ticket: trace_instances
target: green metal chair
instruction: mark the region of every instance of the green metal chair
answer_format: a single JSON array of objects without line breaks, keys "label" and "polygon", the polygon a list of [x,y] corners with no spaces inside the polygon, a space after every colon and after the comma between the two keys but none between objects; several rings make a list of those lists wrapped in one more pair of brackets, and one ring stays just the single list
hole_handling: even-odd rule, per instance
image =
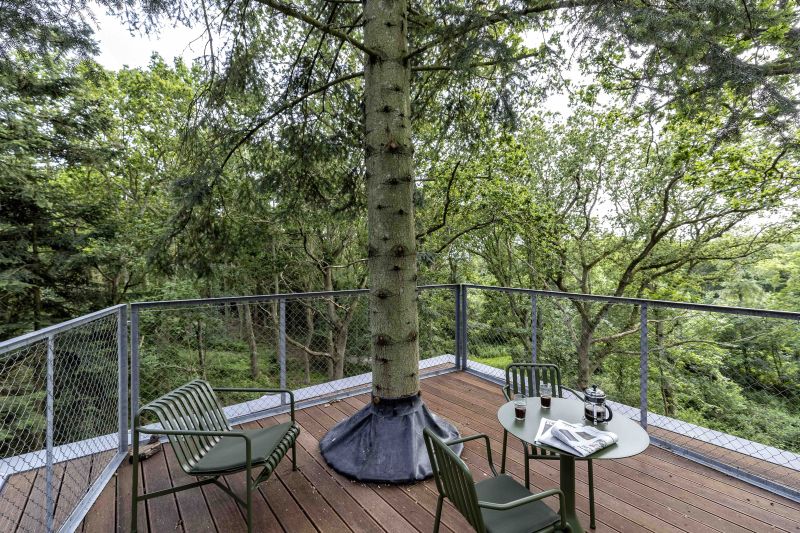
[{"label": "green metal chair", "polygon": [[[554,397],[563,398],[563,390],[568,390],[580,399],[584,398],[582,394],[562,384],[559,367],[551,364],[519,363],[508,365],[505,370],[506,382],[502,390],[507,401],[511,401],[513,395],[519,393],[529,396],[539,396],[540,383],[550,384]],[[560,454],[533,446],[521,440],[525,461],[525,486],[530,489],[530,459],[551,460],[558,460]],[[593,471],[593,463],[591,459],[575,458],[579,460],[586,460],[588,464],[588,471],[590,518],[590,528],[595,529],[595,513]],[[501,473],[505,473],[508,432],[504,429],[501,465]]]},{"label": "green metal chair", "polygon": [[[434,533],[439,531],[444,498],[448,498],[478,533],[522,533],[571,531],[565,516],[563,492],[555,488],[535,495],[507,475],[498,475],[493,465],[489,437],[481,434],[444,442],[426,427],[423,433],[439,495],[434,524]],[[488,463],[494,477],[475,483],[467,466],[448,446],[480,438],[485,440]],[[555,513],[540,500],[552,496],[559,496],[559,514]]]},{"label": "green metal chair", "polygon": [[[246,509],[248,532],[252,532],[252,491],[270,476],[291,447],[293,469],[296,470],[296,439],[299,434],[294,412],[295,405],[293,392],[282,389],[241,388],[213,388],[204,380],[194,380],[143,406],[135,416],[133,431],[133,447],[131,532],[137,532],[137,506],[140,501],[212,483],[216,484]],[[266,428],[251,430],[233,430],[214,392],[286,393],[290,396],[291,421]],[[140,433],[167,436],[178,461],[184,472],[197,478],[197,481],[172,488],[138,495],[138,464]],[[244,500],[217,479],[221,476],[242,472],[246,471],[246,495]],[[162,429],[141,426],[140,420],[143,413],[156,415]],[[261,472],[253,479],[252,469],[263,466]]]}]

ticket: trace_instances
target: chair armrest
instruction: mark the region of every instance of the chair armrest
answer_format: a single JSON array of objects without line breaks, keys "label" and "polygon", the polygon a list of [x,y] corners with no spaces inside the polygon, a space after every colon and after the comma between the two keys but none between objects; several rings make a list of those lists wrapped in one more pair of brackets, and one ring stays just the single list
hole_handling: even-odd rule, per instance
[{"label": "chair armrest", "polygon": [[[235,437],[245,439],[246,455],[246,470],[250,471],[252,459],[252,439],[242,431],[228,431],[206,430],[177,430],[155,429],[148,428],[143,431],[147,434],[158,435],[189,436],[204,436]],[[142,432],[142,428],[137,425],[133,428],[136,433]]]},{"label": "chair armrest", "polygon": [[511,401],[510,390],[510,385],[507,384],[502,386],[502,391],[506,400],[507,401]]},{"label": "chair armrest", "polygon": [[562,491],[558,489],[551,489],[502,504],[483,501],[478,502],[479,507],[502,511],[512,509],[548,497],[557,495],[559,499],[559,503],[561,522],[561,527],[565,527],[566,519],[563,499],[564,495]]},{"label": "chair armrest", "polygon": [[290,401],[291,420],[295,422],[295,417],[294,413],[295,409],[295,401],[293,391],[287,389],[275,388],[249,388],[227,387],[216,387],[212,389],[216,392],[242,392],[261,393],[265,392],[272,393],[284,393],[289,395]]},{"label": "chair armrest", "polygon": [[492,472],[495,477],[498,475],[492,461],[492,455],[490,442],[488,436],[484,434],[476,434],[470,436],[457,439],[450,440],[445,442],[448,446],[474,440],[481,438],[484,439],[487,452],[487,458],[488,464]]},{"label": "chair armrest", "polygon": [[576,396],[579,400],[583,401],[584,400],[584,396],[582,393],[575,390],[569,387],[563,386],[562,384],[561,388],[567,390]]},{"label": "chair armrest", "polygon": [[230,436],[243,438],[247,441],[251,441],[250,437],[241,431],[195,430],[177,430],[153,429],[145,427],[137,426],[136,430],[141,433],[161,435],[172,435],[179,436],[183,435],[188,436],[214,436],[225,437]]}]

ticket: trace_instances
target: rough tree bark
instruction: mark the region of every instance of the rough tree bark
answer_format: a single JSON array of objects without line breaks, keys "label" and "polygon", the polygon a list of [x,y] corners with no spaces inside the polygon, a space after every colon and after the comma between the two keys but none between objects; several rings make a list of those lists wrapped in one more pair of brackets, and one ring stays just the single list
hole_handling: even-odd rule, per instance
[{"label": "rough tree bark", "polygon": [[249,349],[250,357],[250,371],[252,379],[257,379],[259,376],[257,345],[255,337],[252,314],[249,304],[243,304],[241,307],[244,316],[245,334]]},{"label": "rough tree bark", "polygon": [[[305,346],[311,346],[311,345],[315,331],[314,311],[310,306],[306,307],[305,314],[306,327],[307,333]],[[310,368],[310,355],[303,349],[301,353],[303,364],[305,380],[305,384],[308,385],[311,383]]]},{"label": "rough tree bark", "polygon": [[666,349],[664,340],[665,336],[661,314],[659,309],[655,308],[653,311],[655,321],[657,345],[656,356],[659,373],[660,387],[665,416],[674,416],[676,408],[674,394],[669,375],[663,370],[666,363],[672,366],[673,362],[668,360],[666,353]]},{"label": "rough tree bark", "polygon": [[206,379],[206,363],[205,344],[203,330],[203,323],[201,320],[197,320],[194,325],[197,345],[198,353],[198,363],[200,367],[200,371],[202,379]]},{"label": "rough tree bark", "polygon": [[[418,317],[416,291],[416,239],[414,222],[412,165],[413,153],[410,118],[410,66],[407,59],[407,0],[364,0],[364,43],[368,51],[365,69],[365,152],[368,199],[368,249],[371,350],[373,373],[373,403],[332,428],[320,441],[321,453],[330,466],[339,473],[362,481],[405,483],[430,477],[432,470],[422,439],[423,428],[428,428],[445,441],[458,437],[456,428],[429,411],[420,397],[419,376]],[[453,451],[460,454],[464,445],[453,446]]]},{"label": "rough tree bark", "polygon": [[416,249],[413,198],[413,147],[411,137],[410,108],[410,63],[403,57],[408,53],[407,30],[407,0],[367,0],[364,5],[364,45],[378,54],[366,57],[365,74],[365,152],[368,199],[368,239],[371,343],[373,362],[373,395],[375,399],[408,397],[419,393],[418,358],[418,318],[416,302]]}]

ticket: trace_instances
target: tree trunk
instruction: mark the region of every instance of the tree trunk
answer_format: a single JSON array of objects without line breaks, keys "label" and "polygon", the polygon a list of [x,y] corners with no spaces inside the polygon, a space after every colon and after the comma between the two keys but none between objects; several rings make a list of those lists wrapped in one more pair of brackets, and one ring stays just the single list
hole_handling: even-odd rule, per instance
[{"label": "tree trunk", "polygon": [[[305,311],[307,334],[305,345],[310,347],[313,340],[315,329],[314,311],[309,305]],[[310,356],[305,350],[301,350],[301,355],[303,359],[305,378],[305,384],[309,385],[311,381],[310,372]]]},{"label": "tree trunk", "polygon": [[[274,331],[275,345],[277,346],[280,337],[279,316],[279,300],[273,299],[271,303],[272,318]],[[273,277],[273,294],[279,294],[279,276],[277,270],[277,256],[274,235],[273,237],[271,247],[273,264],[272,268],[276,270]]]},{"label": "tree trunk", "polygon": [[327,374],[328,380],[335,380],[334,350],[334,341],[333,326],[331,325],[326,333],[327,343],[327,351],[328,357],[326,357],[326,362]]},{"label": "tree trunk", "polygon": [[249,304],[243,304],[242,307],[244,318],[246,340],[248,344],[250,355],[250,367],[252,379],[258,379],[259,373],[257,346],[254,331],[252,315]]},{"label": "tree trunk", "polygon": [[349,330],[349,323],[344,323],[337,327],[332,354],[334,358],[333,364],[334,379],[342,379],[344,376],[344,366],[346,355],[346,349]]},{"label": "tree trunk", "polygon": [[206,359],[202,321],[198,320],[195,323],[195,330],[198,353],[198,361],[200,368],[200,373],[203,379],[206,379]]},{"label": "tree trunk", "polygon": [[368,238],[371,348],[373,363],[373,395],[375,399],[407,397],[419,393],[418,360],[419,356],[416,290],[416,247],[414,222],[411,125],[410,120],[410,63],[403,58],[408,53],[407,32],[407,0],[366,0],[364,7],[364,45],[378,53],[365,59],[365,151],[369,233]]},{"label": "tree trunk", "polygon": [[579,341],[577,348],[578,362],[578,386],[580,390],[586,389],[590,385],[590,381],[592,377],[592,371],[590,359],[590,355],[594,329],[585,317],[581,317],[581,325]]},{"label": "tree trunk", "polygon": [[[366,183],[368,195],[368,249],[371,351],[373,374],[373,402],[332,428],[320,441],[321,454],[336,472],[363,481],[402,483],[421,480],[431,475],[432,469],[423,441],[423,429],[428,428],[446,441],[459,437],[457,429],[428,410],[419,394],[418,362],[419,358],[416,282],[416,244],[413,205],[412,147],[410,125],[410,66],[407,58],[407,0],[364,0],[364,45],[375,52],[367,57],[365,69],[365,139]],[[450,448],[459,455],[464,445],[459,443]]]},{"label": "tree trunk", "polygon": [[[33,287],[33,330],[35,331],[41,328],[41,287],[37,285]],[[32,226],[31,240],[32,244],[32,254],[34,259],[34,263],[37,269],[42,268],[39,259],[39,255],[36,222]]]},{"label": "tree trunk", "polygon": [[653,310],[655,319],[657,346],[656,354],[658,365],[660,381],[660,388],[664,409],[665,416],[673,416],[675,413],[675,404],[674,395],[671,382],[669,377],[665,372],[663,367],[666,362],[672,366],[666,359],[666,349],[664,345],[664,338],[663,323],[660,316],[660,312],[657,308]]}]

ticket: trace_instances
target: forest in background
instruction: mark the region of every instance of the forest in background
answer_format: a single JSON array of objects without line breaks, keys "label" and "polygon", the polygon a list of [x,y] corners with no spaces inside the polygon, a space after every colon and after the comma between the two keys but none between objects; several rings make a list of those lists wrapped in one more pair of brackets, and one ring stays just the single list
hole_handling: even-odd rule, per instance
[{"label": "forest in background", "polygon": [[[299,75],[315,67],[294,52],[308,45],[322,54],[336,54],[334,43],[296,33],[293,27],[278,28],[291,47],[265,43],[276,70],[256,80],[228,75],[225,113],[198,109],[219,96],[216,73],[205,64],[187,65],[154,57],[148,68],[107,71],[91,59],[90,34],[67,49],[3,48],[0,93],[0,338],[7,338],[113,304],[136,301],[359,288],[366,286],[366,220],[359,80],[337,86],[275,118],[268,127],[232,150],[219,142],[274,93],[303,94],[310,82]],[[796,121],[778,127],[765,115],[738,116],[742,96],[730,89],[716,106],[687,107],[666,97],[641,96],[629,73],[613,65],[627,51],[607,43],[575,67],[584,76],[568,81],[559,67],[567,52],[556,38],[523,49],[529,62],[526,72],[488,65],[474,78],[456,70],[416,72],[413,96],[419,284],[471,283],[789,310],[800,308],[800,244],[797,238],[798,158]],[[657,372],[651,372],[654,410],[701,424],[797,451],[800,433],[800,325],[693,315],[654,317]],[[151,323],[172,344],[150,352],[148,362],[165,390],[206,369],[200,357],[218,360],[215,377],[236,382],[275,383],[275,353],[267,333],[274,322],[245,307]],[[638,392],[637,312],[572,302],[542,314],[541,354],[564,368],[570,385],[584,386],[597,379],[615,398],[635,404]],[[297,358],[296,383],[319,382],[366,370],[368,362],[338,358],[341,368],[328,364],[339,342],[358,344],[368,330],[343,321],[366,314],[366,305],[322,305],[295,311],[295,340],[319,370],[313,377]],[[470,355],[498,368],[529,353],[530,308],[513,298],[482,294],[472,302]],[[446,347],[452,326],[446,299],[434,306],[424,325]],[[546,103],[552,94],[569,94],[569,108],[556,110]],[[264,369],[251,363],[260,323]],[[785,28],[774,28],[771,40],[797,39]],[[797,88],[796,75],[775,80],[775,84]],[[33,434],[39,426],[26,419],[18,423]],[[756,403],[769,410],[769,416],[753,416]]]}]

